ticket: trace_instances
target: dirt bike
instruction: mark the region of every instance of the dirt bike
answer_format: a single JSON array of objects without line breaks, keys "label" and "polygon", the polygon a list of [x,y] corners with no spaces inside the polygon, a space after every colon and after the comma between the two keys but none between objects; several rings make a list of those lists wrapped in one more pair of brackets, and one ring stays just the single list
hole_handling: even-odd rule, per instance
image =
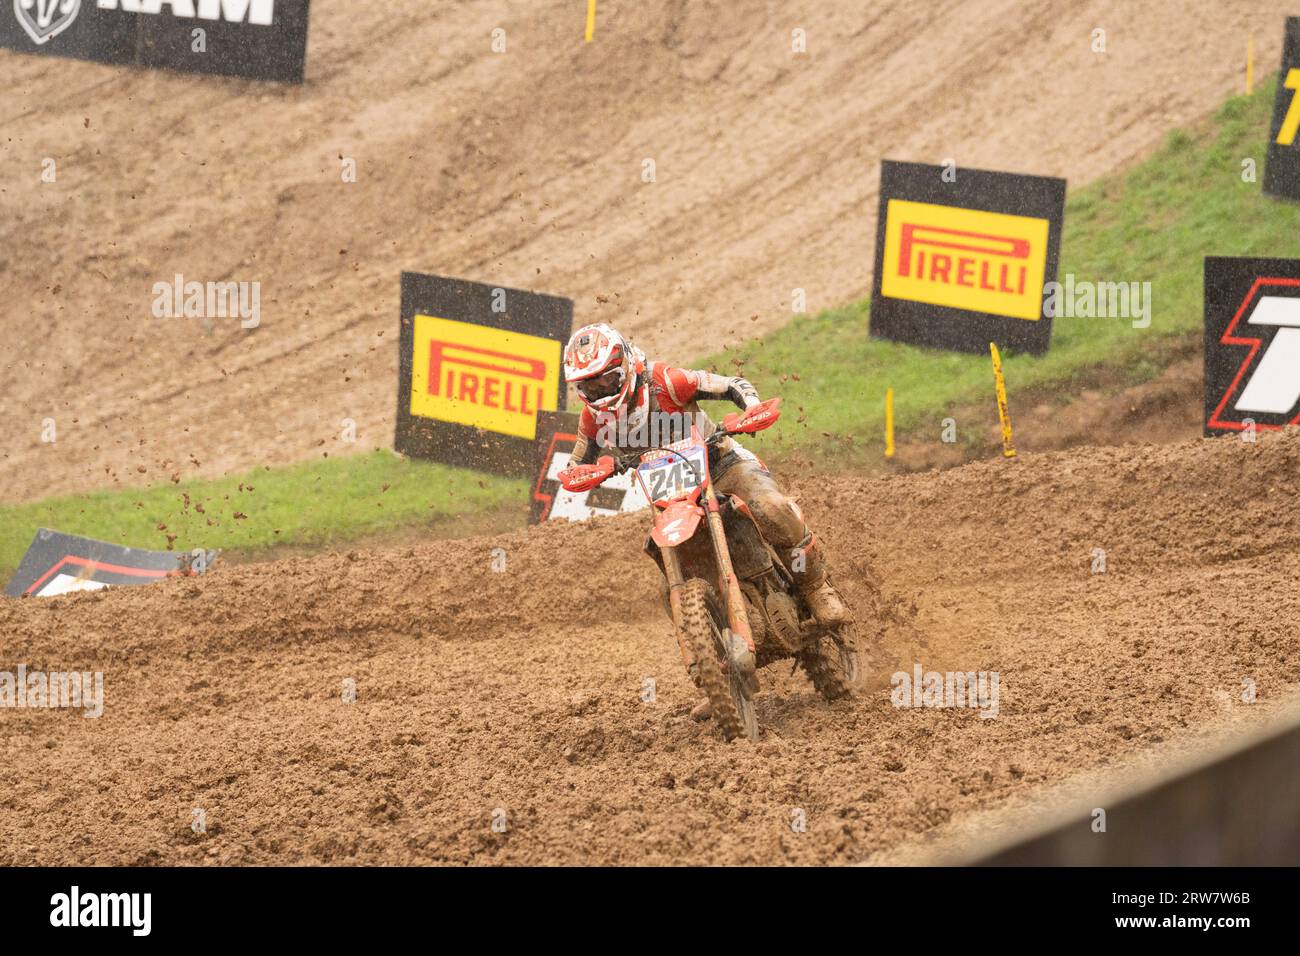
[{"label": "dirt bike", "polygon": [[[715,724],[728,741],[742,734],[755,741],[759,733],[753,698],[758,689],[757,669],[780,659],[793,659],[827,701],[848,695],[860,678],[856,637],[852,624],[826,628],[816,622],[783,561],[763,538],[748,506],[735,495],[717,494],[709,477],[709,450],[726,436],[758,432],[774,425],[780,415],[779,397],[748,409],[743,416],[728,415],[722,427],[704,439],[693,422],[689,438],[657,448],[572,467],[559,475],[563,487],[572,492],[590,491],[614,475],[632,469],[654,509],[654,528],[644,548],[664,573],[667,610],[674,624],[681,657],[694,684],[706,694]],[[696,534],[702,523],[708,534]]]}]

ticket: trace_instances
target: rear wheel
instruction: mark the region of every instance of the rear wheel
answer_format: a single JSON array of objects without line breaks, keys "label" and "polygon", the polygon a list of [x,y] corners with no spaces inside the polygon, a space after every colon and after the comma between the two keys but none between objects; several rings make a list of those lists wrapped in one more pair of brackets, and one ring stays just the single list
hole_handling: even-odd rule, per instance
[{"label": "rear wheel", "polygon": [[743,734],[753,741],[758,737],[757,721],[752,699],[742,678],[729,663],[730,657],[724,636],[724,621],[721,604],[712,586],[704,579],[689,579],[681,588],[681,626],[684,636],[695,656],[698,672],[695,676],[698,685],[710,702],[712,718],[725,740],[729,741]]},{"label": "rear wheel", "polygon": [[799,664],[808,676],[818,693],[827,701],[840,699],[852,693],[860,679],[860,666],[858,654],[856,632],[852,625],[842,625],[837,628],[818,632],[797,656]]}]

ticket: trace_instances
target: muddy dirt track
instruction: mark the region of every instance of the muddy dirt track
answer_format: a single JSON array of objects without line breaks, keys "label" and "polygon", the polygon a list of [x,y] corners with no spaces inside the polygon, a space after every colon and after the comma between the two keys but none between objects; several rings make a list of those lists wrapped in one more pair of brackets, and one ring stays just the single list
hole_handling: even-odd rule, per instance
[{"label": "muddy dirt track", "polygon": [[[652,604],[652,564],[638,553],[642,515],[394,551],[339,554],[216,570],[208,577],[115,592],[0,603],[5,667],[103,670],[108,703],[98,721],[67,712],[0,710],[0,863],[842,863],[870,858],[1071,777],[1139,757],[1149,762],[1194,746],[1203,733],[1269,713],[1300,679],[1300,602],[1293,584],[1300,573],[1300,436],[1271,435],[1252,446],[1229,438],[1164,446],[1080,449],[903,477],[802,482],[802,502],[828,540],[849,598],[884,621],[872,658],[874,684],[857,699],[827,706],[779,665],[762,671],[761,743],[724,745],[686,715],[693,700],[666,624]],[[968,711],[892,708],[886,675],[919,662],[927,669],[999,671],[1001,696],[996,720]],[[1092,574],[1093,548],[1106,549],[1106,573]],[[1256,682],[1258,701],[1241,703],[1242,679]],[[793,809],[807,813],[807,833],[789,829]],[[191,832],[193,809],[206,811],[207,833]],[[640,700],[645,677],[657,680],[657,701]],[[490,570],[494,547],[506,549],[506,571]],[[491,831],[495,809],[507,812],[507,833]],[[347,678],[356,681],[356,703],[341,700]]]},{"label": "muddy dirt track", "polygon": [[[1085,0],[892,0],[873,3],[671,0],[600,4],[595,43],[581,43],[586,5],[572,0],[366,3],[320,0],[313,4],[306,85],[298,89],[0,53],[0,263],[5,346],[0,362],[0,496],[6,501],[240,470],[392,443],[399,271],[412,268],[574,297],[578,321],[617,320],[662,357],[688,361],[787,322],[795,287],[814,312],[868,292],[881,157],[1065,176],[1073,189],[1151,149],[1171,128],[1207,114],[1242,85],[1247,34],[1254,32],[1260,81],[1277,67],[1283,12],[1274,0]],[[261,282],[261,325],[245,332],[231,319],[153,319],[153,283],[186,280]],[[337,441],[345,417],[358,423],[357,446]],[[58,444],[41,443],[44,418],[55,419]],[[807,53],[791,53],[793,29],[806,30]],[[342,159],[356,160],[357,182],[342,182]],[[506,52],[491,52],[493,29],[506,29]],[[1095,29],[1107,30],[1106,54],[1093,52]],[[642,183],[643,160],[655,160],[656,182]],[[57,181],[41,182],[45,159],[56,161]]]}]

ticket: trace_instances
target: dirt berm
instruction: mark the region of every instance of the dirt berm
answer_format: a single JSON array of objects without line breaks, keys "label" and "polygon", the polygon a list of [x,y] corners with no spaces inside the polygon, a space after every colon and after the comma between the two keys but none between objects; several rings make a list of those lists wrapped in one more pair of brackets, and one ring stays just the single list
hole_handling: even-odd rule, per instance
[{"label": "dirt berm", "polygon": [[[107,703],[99,720],[64,711],[0,710],[0,863],[831,863],[857,861],[937,831],[966,814],[1032,798],[1038,788],[1121,761],[1185,753],[1212,731],[1268,713],[1300,678],[1297,578],[1300,573],[1300,436],[1267,435],[1253,446],[1233,439],[1059,452],[902,477],[800,481],[803,503],[829,543],[844,590],[863,615],[883,622],[871,653],[872,683],[857,699],[828,706],[783,667],[763,670],[762,742],[725,745],[686,715],[694,699],[653,596],[653,564],[639,553],[645,515],[390,551],[349,553],[214,570],[209,576],[120,591],[0,602],[5,668],[103,670]],[[926,669],[999,672],[998,716],[983,720],[977,710],[895,709],[888,675],[917,663]],[[493,572],[493,548],[505,549],[506,570]],[[655,679],[656,700],[642,702],[645,678]],[[806,833],[791,830],[794,810],[806,815]],[[195,809],[204,811],[206,833],[192,830]],[[355,681],[356,702],[342,699],[347,680]],[[492,831],[498,809],[509,829]]]}]

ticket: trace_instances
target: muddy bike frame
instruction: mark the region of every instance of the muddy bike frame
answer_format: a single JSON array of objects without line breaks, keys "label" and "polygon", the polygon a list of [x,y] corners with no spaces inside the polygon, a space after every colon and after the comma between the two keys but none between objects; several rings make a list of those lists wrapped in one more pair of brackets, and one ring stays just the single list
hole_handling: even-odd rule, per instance
[{"label": "muddy bike frame", "polygon": [[[702,475],[693,461],[679,450],[671,448],[652,448],[628,457],[639,462],[657,452],[677,457],[691,469],[696,479],[696,487],[685,496],[660,503],[656,501],[655,531],[652,536],[659,548],[668,585],[670,607],[674,623],[681,620],[680,590],[686,581],[678,551],[679,547],[693,538],[698,524],[693,524],[686,534],[669,537],[664,529],[680,518],[703,516],[709,531],[729,633],[743,639],[750,656],[749,662],[736,661],[748,675],[753,673],[753,656],[756,652],[745,604],[733,566],[722,520],[720,502],[714,486],[706,452]],[[709,448],[722,438],[735,433],[720,429],[707,439],[701,437],[697,427],[692,425],[691,446]],[[681,629],[677,628],[676,633],[680,654],[689,671],[696,663],[693,651],[684,639]],[[651,490],[642,483],[649,499]],[[729,658],[733,656],[728,640]],[[627,464],[626,458],[619,465]]]},{"label": "muddy bike frame", "polygon": [[[736,427],[722,427],[705,439],[693,422],[690,443],[677,443],[679,448],[662,447],[646,449],[622,457],[616,461],[611,456],[594,465],[577,466],[566,481],[562,475],[562,484],[569,491],[585,491],[597,486],[616,472],[623,473],[656,454],[678,457],[690,468],[696,479],[696,486],[685,494],[657,502],[638,473],[637,478],[656,510],[652,538],[659,547],[669,591],[670,610],[675,624],[682,620],[680,590],[686,582],[677,548],[693,538],[701,515],[708,526],[728,628],[728,657],[739,666],[747,680],[753,679],[756,650],[745,604],[726,539],[720,504],[709,467],[707,450],[719,440],[734,434],[749,434],[771,427],[780,416],[780,398],[774,398],[750,409]],[[688,670],[697,662],[679,627],[675,628],[680,652]],[[705,447],[703,473],[683,452],[696,447]],[[732,647],[731,636],[741,638],[748,655],[737,654]],[[672,525],[679,519],[686,522],[684,531],[678,532]]]}]

